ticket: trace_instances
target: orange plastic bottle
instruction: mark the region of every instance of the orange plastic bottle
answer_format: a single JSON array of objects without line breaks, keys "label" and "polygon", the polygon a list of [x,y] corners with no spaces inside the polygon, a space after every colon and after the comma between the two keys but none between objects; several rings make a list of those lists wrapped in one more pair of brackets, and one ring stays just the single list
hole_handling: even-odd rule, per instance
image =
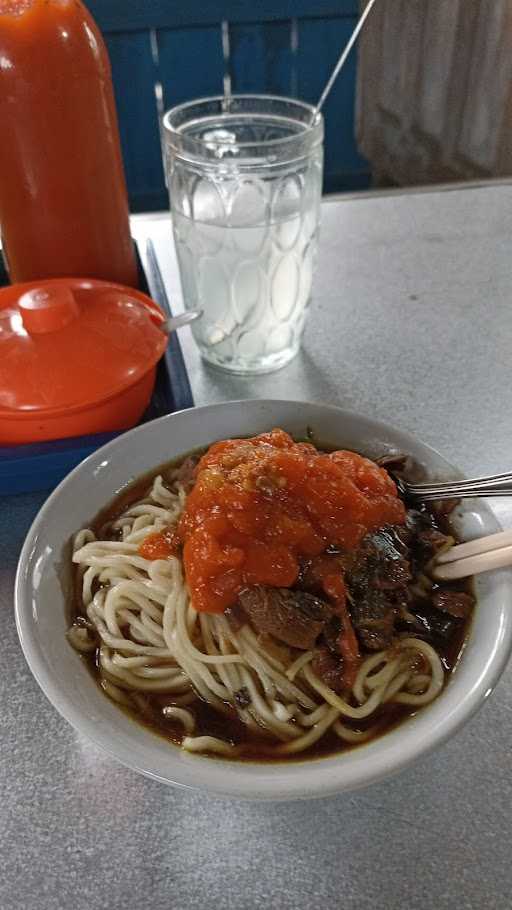
[{"label": "orange plastic bottle", "polygon": [[12,283],[47,277],[70,276],[98,278],[136,287],[137,271],[129,224],[129,213],[109,60],[106,48],[96,24],[80,0],[0,0],[0,231]]}]

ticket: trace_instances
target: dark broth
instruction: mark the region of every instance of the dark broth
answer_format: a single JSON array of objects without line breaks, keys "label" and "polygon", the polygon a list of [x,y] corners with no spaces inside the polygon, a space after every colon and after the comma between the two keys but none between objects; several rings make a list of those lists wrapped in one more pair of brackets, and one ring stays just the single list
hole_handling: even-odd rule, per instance
[{"label": "dark broth", "polygon": [[[222,714],[197,695],[195,700],[185,707],[194,714],[196,721],[195,736],[210,735],[240,746],[242,754],[236,757],[222,756],[222,760],[235,761],[279,762],[301,761],[321,758],[363,746],[366,742],[352,743],[343,742],[331,728],[313,745],[297,754],[279,756],[274,753],[276,741],[262,730],[261,735],[249,730],[231,705],[226,705],[227,714]],[[135,502],[146,496],[154,478],[160,474],[168,484],[174,471],[188,457],[201,455],[207,448],[191,452],[171,462],[165,463],[131,483],[89,523],[96,536],[101,537],[108,526]],[[164,717],[161,708],[171,700],[168,695],[160,694],[149,695],[145,693],[140,696],[145,708],[118,706],[131,718],[179,747],[184,736],[182,726]],[[359,732],[377,725],[370,741],[383,735],[423,709],[399,704],[387,704],[377,709],[369,718],[356,722],[343,718],[343,724]],[[467,620],[458,622],[449,641],[431,640],[447,673],[451,673],[460,658],[469,631],[471,616]],[[76,572],[72,610],[73,620],[81,616],[81,589]],[[442,515],[434,519],[435,528],[445,534],[455,535],[448,516]],[[96,653],[81,655],[95,679],[100,684]],[[451,584],[443,583],[443,588],[473,594],[472,580]],[[333,446],[320,446],[315,440],[316,447],[321,451],[333,451]],[[411,557],[415,555],[412,548]]]}]

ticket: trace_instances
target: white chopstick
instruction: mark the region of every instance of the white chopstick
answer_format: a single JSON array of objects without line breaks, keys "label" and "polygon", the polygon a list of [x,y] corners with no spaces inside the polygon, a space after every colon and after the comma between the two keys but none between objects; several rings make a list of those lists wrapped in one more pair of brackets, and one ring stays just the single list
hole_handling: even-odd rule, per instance
[{"label": "white chopstick", "polygon": [[512,530],[496,533],[454,546],[440,554],[437,558],[436,563],[441,564],[450,563],[456,560],[506,547],[512,545]]},{"label": "white chopstick", "polygon": [[512,565],[512,531],[504,531],[455,546],[440,554],[435,560],[432,570],[433,578],[440,580],[454,580],[487,571]]}]

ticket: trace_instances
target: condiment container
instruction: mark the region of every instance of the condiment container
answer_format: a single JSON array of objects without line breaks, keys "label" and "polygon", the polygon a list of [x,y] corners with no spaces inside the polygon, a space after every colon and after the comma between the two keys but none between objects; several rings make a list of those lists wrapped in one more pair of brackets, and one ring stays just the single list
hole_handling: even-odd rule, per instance
[{"label": "condiment container", "polygon": [[149,403],[155,380],[156,366],[167,345],[167,335],[162,327],[165,321],[161,309],[145,294],[116,284],[84,279],[54,279],[10,286],[0,289],[0,444],[18,444],[125,429],[136,424]]},{"label": "condiment container", "polygon": [[137,271],[129,223],[129,214],[109,58],[99,30],[81,0],[0,0],[0,230],[11,282],[62,276],[88,276],[137,287]]}]

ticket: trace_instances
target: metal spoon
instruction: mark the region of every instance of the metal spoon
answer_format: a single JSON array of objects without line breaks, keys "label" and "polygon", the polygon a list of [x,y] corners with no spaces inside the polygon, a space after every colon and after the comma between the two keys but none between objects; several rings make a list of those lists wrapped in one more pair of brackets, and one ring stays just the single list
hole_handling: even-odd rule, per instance
[{"label": "metal spoon", "polygon": [[159,327],[165,334],[170,334],[180,328],[202,317],[203,313],[202,309],[198,310],[191,310],[165,320]]},{"label": "metal spoon", "polygon": [[369,0],[353,31],[338,60],[322,92],[312,115],[312,121],[314,121],[326,100],[337,78],[349,55],[351,50],[357,39],[376,0]]},{"label": "metal spoon", "polygon": [[399,486],[405,494],[415,497],[425,502],[429,501],[464,498],[469,497],[512,496],[512,472],[462,480],[414,483],[407,482],[400,476],[396,478]]}]

